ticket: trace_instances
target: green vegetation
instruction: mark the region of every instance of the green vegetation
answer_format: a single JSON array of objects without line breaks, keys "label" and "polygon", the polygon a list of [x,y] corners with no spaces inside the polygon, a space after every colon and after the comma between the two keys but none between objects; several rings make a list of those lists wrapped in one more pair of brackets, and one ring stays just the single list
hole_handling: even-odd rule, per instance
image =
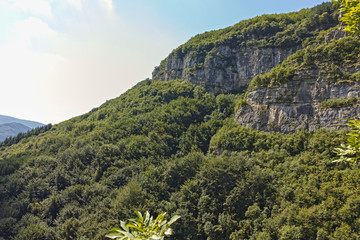
[{"label": "green vegetation", "polygon": [[360,159],[360,121],[351,120],[348,125],[350,129],[350,133],[346,134],[349,136],[347,140],[347,144],[341,144],[340,147],[334,149],[334,151],[338,156],[336,160],[333,162],[348,162],[357,163]]},{"label": "green vegetation", "polygon": [[122,221],[120,221],[121,228],[115,228],[111,230],[109,234],[105,236],[111,239],[128,240],[138,239],[141,240],[163,240],[165,236],[169,236],[172,235],[172,230],[170,226],[181,217],[179,216],[174,216],[168,221],[164,219],[166,213],[161,213],[155,220],[147,211],[144,216],[140,212],[136,211],[137,219],[130,219],[128,224]]},{"label": "green vegetation", "polygon": [[240,98],[235,95],[214,95],[189,83],[180,81],[160,82],[147,80],[142,82],[118,98],[110,101],[86,114],[54,126],[49,130],[38,135],[22,139],[19,143],[3,148],[0,154],[0,239],[104,239],[109,229],[117,225],[121,219],[130,219],[135,211],[143,212],[147,210],[155,216],[167,211],[170,216],[181,215],[180,219],[173,224],[173,239],[320,239],[355,239],[360,237],[359,227],[360,173],[356,167],[349,168],[346,163],[335,164],[331,161],[336,155],[332,150],[346,140],[344,131],[337,132],[321,130],[311,133],[304,131],[288,134],[262,132],[238,126],[233,120],[234,109]]},{"label": "green vegetation", "polygon": [[338,25],[336,8],[330,3],[324,3],[311,9],[304,9],[298,12],[294,12],[285,14],[280,14],[264,15],[240,22],[231,27],[219,30],[212,31],[197,35],[178,48],[172,53],[179,55],[183,55],[188,53],[205,54],[215,47],[221,45],[226,44],[231,46],[244,47],[292,47],[299,46],[307,38],[314,38],[320,31]]},{"label": "green vegetation", "polygon": [[283,84],[292,79],[295,74],[295,70],[293,66],[287,66],[286,63],[283,63],[278,65],[269,72],[261,75],[257,75],[250,83],[248,89],[253,89],[259,87],[264,87]]},{"label": "green vegetation", "polygon": [[36,136],[40,134],[50,130],[52,128],[52,124],[50,124],[40,127],[38,127],[24,133],[19,133],[17,136],[11,137],[6,138],[3,142],[0,142],[0,150],[2,147],[9,146],[10,146],[19,142],[23,139],[28,138],[31,136]]},{"label": "green vegetation", "polygon": [[350,106],[352,106],[358,103],[359,101],[359,99],[353,96],[349,97],[334,98],[326,100],[320,103],[320,107],[323,109],[336,108],[340,108]]},{"label": "green vegetation", "polygon": [[354,35],[360,35],[360,1],[358,0],[332,0],[334,4],[339,5],[340,9],[343,13],[343,15],[340,20],[346,24],[344,31]]}]

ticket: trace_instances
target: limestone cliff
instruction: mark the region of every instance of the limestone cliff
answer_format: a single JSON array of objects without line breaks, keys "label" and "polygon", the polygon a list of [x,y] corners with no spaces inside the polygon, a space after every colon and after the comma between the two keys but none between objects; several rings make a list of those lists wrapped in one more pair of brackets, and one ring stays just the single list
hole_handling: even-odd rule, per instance
[{"label": "limestone cliff", "polygon": [[[337,129],[344,127],[348,120],[353,119],[360,114],[360,105],[357,100],[360,96],[360,83],[347,81],[339,82],[335,82],[325,74],[321,74],[320,70],[309,70],[296,73],[295,77],[286,83],[281,85],[260,88],[249,91],[246,98],[246,103],[236,112],[235,119],[240,125],[251,127],[261,130],[270,131],[291,132],[296,130],[305,129],[312,131],[322,127]],[[326,105],[331,100],[333,104]]]},{"label": "limestone cliff", "polygon": [[210,52],[204,56],[203,55],[193,56],[190,52],[183,56],[179,56],[173,53],[169,55],[165,62],[162,71],[158,70],[153,72],[153,78],[166,81],[173,79],[183,79],[205,88],[209,91],[219,93],[224,93],[244,89],[248,86],[249,82],[257,75],[262,74],[267,72],[286,59],[290,55],[294,53],[300,46],[288,49],[276,48],[233,48],[228,45],[222,45],[216,47]]},{"label": "limestone cliff", "polygon": [[346,36],[342,34],[332,34],[339,29],[335,29],[323,37],[325,39],[298,51],[287,59],[279,66],[273,69],[269,73],[255,77],[251,82],[245,100],[235,114],[235,120],[241,125],[255,128],[260,130],[269,131],[291,132],[302,129],[313,131],[322,127],[337,129],[345,126],[350,119],[356,119],[360,113],[360,41],[356,37]]}]

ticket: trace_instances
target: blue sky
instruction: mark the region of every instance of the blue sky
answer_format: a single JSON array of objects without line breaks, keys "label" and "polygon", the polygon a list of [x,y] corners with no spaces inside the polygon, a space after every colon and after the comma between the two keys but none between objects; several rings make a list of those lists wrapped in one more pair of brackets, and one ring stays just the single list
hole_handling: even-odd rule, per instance
[{"label": "blue sky", "polygon": [[141,80],[151,76],[152,69],[175,48],[196,34],[233,25],[242,20],[264,14],[289,12],[312,7],[325,1],[319,0],[260,0],[256,1],[242,0],[0,0],[0,80],[2,90],[0,96],[0,114],[47,123],[56,123],[84,113],[100,105],[107,100],[118,96]]}]

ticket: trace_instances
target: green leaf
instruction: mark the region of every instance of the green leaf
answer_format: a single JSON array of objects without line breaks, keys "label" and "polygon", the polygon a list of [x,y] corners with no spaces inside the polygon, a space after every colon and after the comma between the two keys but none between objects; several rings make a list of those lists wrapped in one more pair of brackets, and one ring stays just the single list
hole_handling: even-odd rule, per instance
[{"label": "green leaf", "polygon": [[114,239],[124,237],[124,234],[115,232],[112,232],[104,236],[111,239]]}]

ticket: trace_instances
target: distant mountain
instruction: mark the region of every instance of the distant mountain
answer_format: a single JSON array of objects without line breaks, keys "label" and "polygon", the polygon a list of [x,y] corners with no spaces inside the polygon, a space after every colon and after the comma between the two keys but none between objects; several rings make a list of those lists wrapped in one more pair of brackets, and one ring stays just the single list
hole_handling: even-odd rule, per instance
[{"label": "distant mountain", "polygon": [[7,137],[12,136],[16,136],[17,134],[26,132],[30,130],[31,130],[31,128],[20,123],[12,122],[13,123],[8,123],[0,124],[0,141],[4,141]]},{"label": "distant mountain", "polygon": [[7,137],[14,136],[18,135],[17,134],[26,132],[34,128],[44,126],[44,124],[38,122],[26,120],[18,119],[13,117],[2,115],[0,115],[0,141],[4,141]]},{"label": "distant mountain", "polygon": [[9,123],[20,123],[32,129],[37,127],[44,126],[44,124],[39,122],[32,121],[20,119],[9,116],[4,115],[0,115],[0,124]]}]

